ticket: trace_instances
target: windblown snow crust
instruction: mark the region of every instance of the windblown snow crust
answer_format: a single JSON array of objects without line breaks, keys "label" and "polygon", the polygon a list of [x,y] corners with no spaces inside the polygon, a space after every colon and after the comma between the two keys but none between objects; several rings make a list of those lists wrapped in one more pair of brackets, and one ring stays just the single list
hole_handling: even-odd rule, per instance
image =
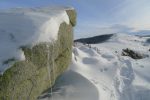
[{"label": "windblown snow crust", "polygon": [[69,19],[67,14],[65,10],[70,8],[60,8],[62,7],[56,8],[58,7],[52,8],[47,7],[43,8],[21,8],[11,9],[0,11],[0,74],[1,74],[7,69],[16,61],[26,60],[25,59],[24,53],[21,49],[21,47],[25,46],[32,47],[36,45],[37,44],[44,42],[52,42],[56,40],[57,40],[58,33],[60,24],[64,22],[67,22],[65,23],[69,24]]},{"label": "windblown snow crust", "polygon": [[[110,39],[105,42],[97,44],[89,44],[75,43],[75,45],[73,48],[73,52],[72,63],[69,70],[73,72],[78,73],[78,77],[83,77],[93,84],[96,88],[91,89],[92,87],[87,86],[87,82],[84,81],[84,87],[86,87],[85,91],[81,91],[76,88],[81,87],[79,88],[84,89],[82,85],[78,85],[80,86],[76,87],[73,85],[69,84],[69,86],[65,85],[65,88],[62,87],[64,86],[59,86],[56,88],[60,88],[60,93],[57,93],[57,97],[56,95],[52,95],[53,98],[56,98],[60,96],[61,98],[55,100],[85,100],[83,99],[85,96],[86,100],[91,100],[91,98],[87,97],[90,95],[85,95],[85,93],[89,93],[92,98],[93,96],[93,100],[150,100],[150,74],[149,76],[150,70],[150,45],[145,41],[148,39],[144,38],[125,34],[114,34]],[[126,49],[124,48],[129,48],[137,52],[149,56],[142,58],[144,59],[132,59],[131,57],[127,56],[122,56],[122,49]],[[64,93],[65,92],[61,92],[61,88],[65,89],[66,90],[66,91],[71,89],[73,91]],[[98,96],[96,95],[97,96],[90,94],[92,89],[94,94],[98,92]],[[75,78],[72,78],[72,80],[78,80],[75,82],[79,83],[82,82]],[[63,81],[68,82],[67,78],[63,78]],[[72,95],[76,95],[76,97],[72,97]],[[44,100],[49,100],[47,99],[41,99]],[[80,96],[77,94],[80,93]],[[71,76],[71,74],[67,77]],[[71,88],[69,87],[72,86]],[[86,89],[88,88],[89,90]]]},{"label": "windblown snow crust", "polygon": [[[85,45],[78,43],[76,45],[73,50],[73,60],[72,69],[85,77],[96,86],[99,92],[99,100],[149,100],[150,98],[150,75],[149,77],[150,69],[150,50],[149,52],[150,45],[146,43],[146,38],[142,38],[135,36],[124,34],[114,34],[114,36],[106,42],[97,44],[89,45]],[[139,60],[137,60],[133,59],[127,56],[122,56],[122,49],[126,49],[124,48],[129,48],[136,51],[137,52],[148,56],[144,58]]]}]

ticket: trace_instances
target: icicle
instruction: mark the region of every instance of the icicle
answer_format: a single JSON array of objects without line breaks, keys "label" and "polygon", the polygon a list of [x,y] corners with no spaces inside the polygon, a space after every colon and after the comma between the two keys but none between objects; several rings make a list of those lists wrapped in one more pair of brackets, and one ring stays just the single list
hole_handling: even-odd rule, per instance
[{"label": "icicle", "polygon": [[[50,81],[49,82],[50,82],[50,86],[52,86],[52,78],[51,78],[51,72],[52,71],[50,67],[50,64],[49,61],[50,61],[50,49],[49,49],[49,45],[48,44],[46,46],[47,47],[47,70],[48,70],[48,77]],[[51,93],[50,94],[51,94],[51,98],[52,98],[52,100],[53,100],[53,97],[52,97],[52,92],[54,92],[52,91],[52,88],[50,90]],[[51,55],[51,56],[53,56]],[[52,57],[53,58],[53,57]]]},{"label": "icicle", "polygon": [[55,65],[54,60],[54,56],[53,58],[54,54],[53,56],[54,52],[54,42],[52,42],[52,56],[53,54],[52,59],[52,65],[53,75],[53,79],[55,79],[55,70],[54,65],[55,67],[54,63]]},{"label": "icicle", "polygon": [[[51,57],[52,61],[52,71],[53,81],[55,78],[55,70],[54,65],[55,67],[54,62],[54,53],[55,55],[54,50],[54,40],[52,43],[52,56],[51,54],[52,58]],[[52,94],[53,96],[52,92],[53,94],[53,89],[51,87],[51,99],[53,100]]]}]

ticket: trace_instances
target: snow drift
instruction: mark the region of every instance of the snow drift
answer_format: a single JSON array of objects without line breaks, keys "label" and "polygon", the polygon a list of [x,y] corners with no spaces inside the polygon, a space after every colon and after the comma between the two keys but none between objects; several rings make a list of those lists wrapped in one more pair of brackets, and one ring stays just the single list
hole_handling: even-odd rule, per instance
[{"label": "snow drift", "polygon": [[[145,37],[140,37],[131,35],[123,34],[114,34],[111,38],[106,41],[102,43],[94,44],[83,44],[78,42],[74,44],[73,51],[72,63],[69,70],[74,71],[72,72],[78,73],[78,76],[83,77],[85,78],[95,86],[98,92],[98,99],[96,98],[90,99],[88,100],[149,100],[150,98],[150,75],[149,77],[150,70],[150,52],[149,50],[150,46],[148,45],[143,45],[147,42]],[[149,55],[149,56],[146,57],[141,59],[134,59],[128,56],[122,56],[122,49],[126,49],[124,48],[129,48],[143,54]],[[61,94],[62,86],[58,86],[56,85],[57,88],[60,88],[60,92],[58,94],[57,92],[57,96],[61,96],[61,100],[66,100],[63,98],[67,97],[67,100],[74,100],[71,95],[67,92],[62,96]],[[73,95],[79,94],[80,92],[84,98],[89,96],[85,95],[84,91],[81,92],[80,90],[76,91],[75,90],[77,87],[73,90],[72,91]],[[51,97],[56,98],[56,93],[50,97],[50,100],[53,98]],[[85,87],[89,89],[87,92],[90,92],[91,88],[92,87]],[[63,81],[67,82],[69,81],[65,77]],[[69,89],[70,83],[69,85],[65,87]],[[78,99],[75,100],[82,100],[77,97]],[[78,80],[78,83],[82,82]],[[87,82],[83,83],[86,85]],[[94,96],[94,92],[93,92],[93,98]],[[45,97],[45,99],[47,98],[49,97]],[[58,83],[61,84],[61,82]],[[67,76],[68,77],[71,75]]]}]

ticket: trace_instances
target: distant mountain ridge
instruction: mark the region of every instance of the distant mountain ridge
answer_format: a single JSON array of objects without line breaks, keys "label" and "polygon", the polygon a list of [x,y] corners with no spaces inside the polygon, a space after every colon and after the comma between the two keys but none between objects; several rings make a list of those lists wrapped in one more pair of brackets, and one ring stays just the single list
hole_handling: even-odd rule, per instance
[{"label": "distant mountain ridge", "polygon": [[106,41],[111,38],[114,34],[104,34],[106,35],[101,35],[87,38],[83,38],[74,40],[74,42],[77,42],[89,44],[93,44],[102,43]]},{"label": "distant mountain ridge", "polygon": [[135,36],[142,37],[150,37],[150,35],[137,35]]}]

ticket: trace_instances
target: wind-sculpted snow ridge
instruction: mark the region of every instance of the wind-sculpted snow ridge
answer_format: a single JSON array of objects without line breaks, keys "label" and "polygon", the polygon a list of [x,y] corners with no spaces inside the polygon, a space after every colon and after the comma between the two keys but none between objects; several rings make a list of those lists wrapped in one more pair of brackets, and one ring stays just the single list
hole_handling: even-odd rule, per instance
[{"label": "wind-sculpted snow ridge", "polygon": [[[39,100],[99,100],[99,97],[97,88],[87,79],[78,73],[72,70],[69,70],[64,73],[57,79],[56,84],[53,88],[53,92],[52,94],[50,93],[46,93],[40,97],[39,96]],[[47,91],[50,92],[50,90]]]},{"label": "wind-sculpted snow ridge", "polygon": [[68,24],[69,24],[69,20],[68,16],[65,10],[70,8],[61,7],[55,8],[47,7],[43,8],[45,7],[42,8],[20,8],[4,10],[0,10],[0,56],[0,74],[1,74],[13,64],[14,62],[19,60],[20,61],[25,60],[24,52],[21,49],[21,47],[28,46],[28,47],[32,47],[40,43],[45,42],[53,42],[57,40],[59,28],[60,24],[64,22]]},{"label": "wind-sculpted snow ridge", "polygon": [[[70,70],[77,73],[88,80],[90,82],[97,88],[99,97],[98,100],[146,100],[150,100],[150,75],[149,77],[150,69],[150,57],[144,57],[146,58],[136,60],[131,58],[127,56],[123,56],[121,55],[122,51],[122,49],[129,48],[145,54],[150,55],[149,46],[145,46],[144,44],[146,41],[146,37],[140,38],[136,36],[135,36],[123,34],[116,34],[106,42],[97,44],[89,44],[75,43],[73,49],[72,63],[69,70]],[[83,97],[86,96],[84,93],[79,90],[74,91],[76,88],[71,92],[73,92],[75,96],[78,92],[81,93]],[[70,95],[66,93],[65,96],[68,97],[68,100],[74,100]],[[57,96],[59,95],[63,98],[65,98],[59,94],[63,93],[64,92],[60,92]],[[75,99],[78,100],[83,100],[81,99]],[[97,100],[98,99],[91,99],[93,100]],[[91,88],[89,88],[90,92]],[[55,99],[55,95],[53,95],[54,97]]]}]

